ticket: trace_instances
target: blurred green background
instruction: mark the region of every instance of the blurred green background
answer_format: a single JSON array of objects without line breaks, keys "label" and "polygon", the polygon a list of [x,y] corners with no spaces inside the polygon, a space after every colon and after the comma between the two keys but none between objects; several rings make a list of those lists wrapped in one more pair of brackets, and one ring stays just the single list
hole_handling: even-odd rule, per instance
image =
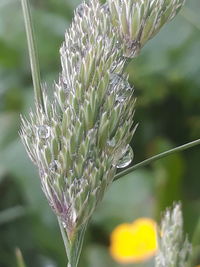
[{"label": "blurred green background", "polygon": [[[20,141],[18,133],[20,125],[20,113],[27,114],[33,103],[33,90],[22,14],[19,0],[0,0],[0,7],[0,267],[11,267],[16,266],[15,251],[16,246],[21,249],[28,267],[66,267],[66,259],[64,249],[55,216],[51,211],[41,190],[37,171],[29,159]],[[185,9],[152,40],[146,46],[139,57],[129,65],[130,83],[135,85],[135,93],[138,97],[135,121],[140,123],[132,142],[135,155],[133,164],[162,151],[193,140],[200,137],[200,0],[191,0],[186,3]],[[109,241],[109,235],[116,225],[123,222],[130,222],[141,216],[149,216],[159,220],[161,212],[176,200],[182,200],[185,225],[185,230],[191,239],[200,214],[200,146],[182,152],[158,161],[145,168],[136,171],[113,184],[102,203],[98,208],[91,222],[86,238],[80,263],[80,267],[117,267],[121,266],[112,260],[108,253]],[[42,80],[49,85],[58,78],[58,74],[60,70],[59,53],[59,48],[63,40],[65,30],[69,25],[73,15],[73,10],[80,0],[32,0],[34,21],[42,76]],[[140,266],[152,266],[150,262]]]}]

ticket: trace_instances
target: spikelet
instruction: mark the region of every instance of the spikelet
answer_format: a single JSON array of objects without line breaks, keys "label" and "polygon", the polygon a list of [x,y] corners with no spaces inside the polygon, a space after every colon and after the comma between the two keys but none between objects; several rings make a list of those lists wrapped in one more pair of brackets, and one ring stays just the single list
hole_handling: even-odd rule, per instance
[{"label": "spikelet", "polygon": [[116,30],[116,32],[119,37],[119,42],[122,42],[124,47],[124,56],[131,58],[135,57],[140,51],[147,41],[153,37],[161,28],[164,24],[173,19],[183,5],[185,1],[183,0],[108,0],[109,7],[111,18],[112,23]]},{"label": "spikelet", "polygon": [[188,241],[184,236],[183,231],[183,221],[180,203],[173,206],[173,210],[167,210],[162,220],[160,234],[159,243],[159,247],[158,252],[156,258],[156,262],[155,267],[187,267],[188,258],[191,253],[191,245]]}]

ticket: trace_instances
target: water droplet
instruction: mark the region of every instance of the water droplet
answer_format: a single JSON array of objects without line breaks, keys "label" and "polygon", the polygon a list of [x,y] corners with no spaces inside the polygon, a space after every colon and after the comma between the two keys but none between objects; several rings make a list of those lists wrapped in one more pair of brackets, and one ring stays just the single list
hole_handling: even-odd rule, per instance
[{"label": "water droplet", "polygon": [[116,101],[120,103],[122,103],[126,100],[126,96],[124,95],[117,95],[116,97]]},{"label": "water droplet", "polygon": [[112,73],[110,77],[111,78],[110,83],[111,86],[112,84],[112,87],[118,86],[120,82],[121,83],[123,79],[124,78],[120,77],[122,76],[116,73]]},{"label": "water droplet", "polygon": [[75,178],[73,183],[76,188],[79,189],[81,186],[81,180],[76,178]]},{"label": "water droplet", "polygon": [[76,9],[76,13],[81,17],[83,17],[84,11],[84,4],[83,3],[79,5]]},{"label": "water droplet", "polygon": [[67,225],[63,220],[62,223],[63,228],[66,228],[67,226]]},{"label": "water droplet", "polygon": [[115,139],[113,137],[112,139],[107,141],[108,146],[113,147],[115,147],[116,143]]},{"label": "water droplet", "polygon": [[132,162],[134,155],[133,151],[130,145],[128,145],[125,152],[121,158],[119,160],[116,166],[118,168],[124,168],[126,167]]},{"label": "water droplet", "polygon": [[123,102],[130,97],[133,91],[133,89],[130,85],[126,78],[121,75],[116,73],[112,73],[111,76],[110,84],[110,88],[109,90],[111,94],[113,94],[112,93],[116,95],[116,102],[122,103]]},{"label": "water droplet", "polygon": [[122,45],[120,41],[118,39],[115,44],[115,47],[118,49],[120,49]]},{"label": "water droplet", "polygon": [[79,43],[74,43],[74,44],[70,46],[71,52],[76,53],[77,51],[80,52],[80,48],[78,44]]},{"label": "water droplet", "polygon": [[54,160],[50,163],[49,168],[51,172],[55,172],[58,168],[58,161],[56,160]]},{"label": "water droplet", "polygon": [[75,196],[79,193],[83,191],[88,184],[87,180],[82,177],[83,178],[75,178],[72,183],[70,187],[70,189],[73,195]]},{"label": "water droplet", "polygon": [[116,95],[116,101],[120,103],[122,103],[126,100],[129,99],[132,94],[133,90],[130,86],[123,89],[125,90],[121,91],[120,92],[120,93]]},{"label": "water droplet", "polygon": [[109,7],[107,3],[106,3],[101,6],[101,7],[104,12],[108,14],[110,13]]},{"label": "water droplet", "polygon": [[50,127],[46,125],[41,125],[43,126],[39,126],[38,129],[38,136],[43,139],[45,139],[49,138],[50,134]]}]

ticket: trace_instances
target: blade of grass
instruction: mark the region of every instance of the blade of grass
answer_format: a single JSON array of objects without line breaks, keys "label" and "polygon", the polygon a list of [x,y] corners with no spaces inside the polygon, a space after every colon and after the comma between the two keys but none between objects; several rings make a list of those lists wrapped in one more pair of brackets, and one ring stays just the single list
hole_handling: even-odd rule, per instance
[{"label": "blade of grass", "polygon": [[61,221],[59,217],[57,217],[59,226],[60,228],[61,233],[65,248],[66,253],[68,258],[69,258],[69,253],[68,255],[69,251],[69,243],[66,232]]},{"label": "blade of grass", "polygon": [[17,262],[17,266],[20,267],[26,267],[22,254],[20,249],[18,248],[16,248],[15,253]]},{"label": "blade of grass", "polygon": [[193,234],[192,241],[192,245],[195,246],[200,246],[200,216],[199,218]]},{"label": "blade of grass", "polygon": [[159,159],[163,158],[167,156],[175,153],[178,152],[182,151],[200,144],[200,139],[197,139],[197,140],[190,142],[172,149],[166,151],[154,156],[143,161],[121,172],[116,175],[115,176],[114,181],[119,179],[137,169],[145,166]]},{"label": "blade of grass", "polygon": [[0,212],[0,225],[3,224],[13,221],[21,217],[26,215],[26,209],[24,207],[20,206],[14,206],[16,207],[9,208]]},{"label": "blade of grass", "polygon": [[24,19],[26,33],[28,45],[29,55],[31,67],[32,77],[34,89],[35,97],[37,105],[38,104],[43,108],[44,108],[42,90],[41,86],[40,71],[38,58],[36,46],[35,42],[35,38],[33,26],[30,9],[29,1],[27,0],[21,0],[22,7]]}]

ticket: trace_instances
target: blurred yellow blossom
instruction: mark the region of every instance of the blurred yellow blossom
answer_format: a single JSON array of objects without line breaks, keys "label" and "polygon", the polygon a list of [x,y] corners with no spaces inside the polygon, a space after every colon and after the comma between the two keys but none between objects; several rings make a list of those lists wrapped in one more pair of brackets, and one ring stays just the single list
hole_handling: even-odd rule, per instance
[{"label": "blurred yellow blossom", "polygon": [[111,239],[110,252],[113,258],[117,261],[121,263],[137,263],[145,261],[154,256],[157,250],[157,238],[156,223],[154,220],[147,218],[139,218],[130,224],[126,223],[117,226],[111,234]]}]

